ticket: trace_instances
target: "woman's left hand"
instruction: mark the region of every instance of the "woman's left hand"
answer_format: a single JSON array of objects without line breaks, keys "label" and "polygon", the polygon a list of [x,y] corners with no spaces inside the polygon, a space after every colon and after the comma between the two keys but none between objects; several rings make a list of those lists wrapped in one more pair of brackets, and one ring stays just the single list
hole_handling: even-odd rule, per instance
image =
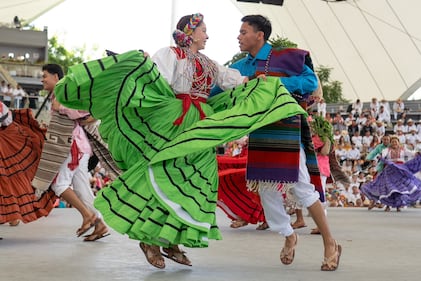
[{"label": "woman's left hand", "polygon": [[259,74],[256,78],[260,79],[258,78],[260,78],[264,80],[265,82],[267,80],[267,76],[264,74]]}]

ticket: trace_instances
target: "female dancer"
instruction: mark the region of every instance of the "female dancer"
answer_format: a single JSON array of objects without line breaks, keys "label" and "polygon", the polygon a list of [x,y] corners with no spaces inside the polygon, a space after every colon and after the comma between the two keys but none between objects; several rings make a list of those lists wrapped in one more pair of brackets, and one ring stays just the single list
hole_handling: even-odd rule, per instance
[{"label": "female dancer", "polygon": [[234,144],[242,147],[241,153],[236,156],[234,152],[227,155],[217,155],[219,181],[218,196],[218,200],[217,204],[233,222],[229,226],[236,229],[247,225],[260,223],[255,230],[264,230],[268,228],[267,222],[265,220],[263,208],[261,204],[259,196],[257,192],[253,192],[248,190],[246,183],[247,145],[247,137],[235,141]]},{"label": "female dancer", "polygon": [[421,180],[414,175],[421,170],[421,156],[417,154],[414,158],[414,153],[406,149],[401,145],[397,136],[392,136],[390,139],[390,146],[386,148],[382,151],[382,160],[385,165],[384,169],[377,176],[374,180],[366,183],[361,186],[361,191],[373,202],[379,201],[387,206],[385,211],[390,211],[390,207],[396,207],[398,212],[400,211],[400,207],[409,205],[417,201],[421,196]]},{"label": "female dancer", "polygon": [[[190,261],[178,245],[189,247],[207,247],[209,239],[222,239],[216,223],[215,211],[217,199],[218,177],[215,146],[238,139],[256,129],[292,115],[306,114],[280,83],[278,79],[255,79],[243,85],[248,79],[235,70],[225,68],[218,65],[200,52],[205,46],[208,37],[202,14],[193,14],[181,18],[173,35],[177,46],[160,49],[152,60],[141,51],[131,51],[71,67],[68,74],[57,84],[55,91],[57,99],[66,106],[89,111],[95,119],[102,120],[99,130],[117,165],[124,172],[108,186],[100,190],[95,201],[95,207],[99,209],[108,225],[117,231],[137,240],[149,263],[158,268],[165,268],[164,256],[182,264],[191,265]],[[215,84],[226,90],[241,85],[208,99],[210,90]]]},{"label": "female dancer", "polygon": [[34,221],[43,216],[47,216],[54,207],[54,203],[57,198],[54,193],[50,190],[44,193],[39,197],[35,195],[35,190],[31,184],[37,169],[45,138],[45,130],[40,127],[37,121],[33,118],[31,109],[23,109],[10,111],[4,103],[0,102],[0,210],[0,224],[11,222],[15,224],[20,221],[27,223]]}]

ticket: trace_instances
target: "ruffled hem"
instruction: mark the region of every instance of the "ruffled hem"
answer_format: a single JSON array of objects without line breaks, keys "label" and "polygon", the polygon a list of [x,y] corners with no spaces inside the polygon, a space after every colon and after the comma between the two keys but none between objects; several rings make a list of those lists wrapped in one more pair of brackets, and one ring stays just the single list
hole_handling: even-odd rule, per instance
[{"label": "ruffled hem", "polygon": [[38,123],[32,116],[31,110],[27,109],[13,110],[14,118],[14,122],[7,127],[0,130],[0,217],[0,223],[5,223],[14,220],[20,220],[25,223],[29,223],[49,214],[54,207],[54,203],[57,197],[52,191],[44,193],[43,196],[37,197],[31,183],[37,169],[42,148],[44,141],[44,136],[45,130],[39,127]]},{"label": "ruffled hem", "polygon": [[[206,218],[212,220],[208,222],[200,221],[196,221],[189,215],[194,215],[190,209],[190,214],[182,209],[171,208],[168,204],[179,205],[165,197],[167,204],[162,203],[163,198],[158,198],[154,189],[149,183],[152,182],[145,176],[138,180],[144,184],[132,188],[128,188],[125,181],[120,177],[109,186],[100,190],[94,203],[96,208],[101,212],[106,223],[118,232],[123,234],[127,234],[131,239],[139,240],[151,244],[167,247],[170,245],[183,245],[187,247],[207,247],[209,239],[221,240],[221,235],[217,226],[214,210],[207,214]],[[188,218],[192,223],[187,223],[186,214]],[[216,202],[214,206],[216,209]]]},{"label": "ruffled hem", "polygon": [[398,207],[407,206],[416,202],[421,198],[421,180],[412,174],[417,172],[421,162],[421,156],[418,156],[404,164],[397,164],[388,162],[383,171],[378,175],[374,181],[364,184],[361,188],[361,190],[370,200],[379,201],[391,207]]},{"label": "ruffled hem", "polygon": [[256,224],[265,220],[263,208],[261,204],[259,194],[247,190],[245,177],[246,172],[246,168],[240,169],[228,169],[218,172],[219,176],[218,199],[218,205],[227,215],[232,220],[240,218],[248,223]]}]

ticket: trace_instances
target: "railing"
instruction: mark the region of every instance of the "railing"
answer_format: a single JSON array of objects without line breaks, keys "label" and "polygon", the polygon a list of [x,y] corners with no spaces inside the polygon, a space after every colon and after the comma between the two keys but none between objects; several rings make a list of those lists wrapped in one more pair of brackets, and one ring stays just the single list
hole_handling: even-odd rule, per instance
[{"label": "railing", "polygon": [[[35,109],[37,109],[40,104],[41,101],[42,103],[43,97],[41,96],[37,96],[29,95],[28,96],[21,98],[23,99],[20,101],[25,103],[21,105],[20,108],[25,108],[29,107]],[[9,108],[14,109],[15,107],[15,98],[13,97],[11,97],[10,105]],[[4,101],[4,95],[0,94],[0,101]]]}]

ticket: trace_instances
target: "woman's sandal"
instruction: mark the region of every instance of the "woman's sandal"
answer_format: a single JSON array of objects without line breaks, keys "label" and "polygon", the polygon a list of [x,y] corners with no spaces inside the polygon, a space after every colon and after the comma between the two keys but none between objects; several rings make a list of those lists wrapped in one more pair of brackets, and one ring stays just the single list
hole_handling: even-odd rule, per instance
[{"label": "woman's sandal", "polygon": [[321,271],[335,271],[339,266],[339,265],[342,249],[340,244],[339,246],[335,240],[335,252],[331,257],[327,258],[325,257],[321,267]]},{"label": "woman's sandal", "polygon": [[15,227],[13,226],[18,226],[20,222],[20,220],[14,220],[9,222],[9,226]]},{"label": "woman's sandal", "polygon": [[238,228],[248,225],[248,222],[245,221],[241,219],[236,219],[238,220],[233,220],[230,226],[232,228]]},{"label": "woman's sandal", "polygon": [[79,237],[86,233],[88,231],[92,228],[96,226],[100,221],[101,220],[97,218],[94,214],[88,222],[84,222],[82,225],[76,232],[77,237]]},{"label": "woman's sandal", "polygon": [[286,265],[290,265],[294,261],[295,253],[295,248],[297,244],[298,240],[298,234],[294,233],[295,237],[295,243],[293,247],[286,247],[285,244],[281,251],[280,255],[280,259],[283,264]]},{"label": "woman's sandal", "polygon": [[151,265],[160,269],[166,268],[165,267],[165,262],[160,251],[159,247],[154,245],[149,245],[142,242],[141,243],[140,241],[139,246],[143,252],[147,260]]},{"label": "woman's sandal", "polygon": [[162,255],[163,256],[176,262],[187,266],[192,266],[192,264],[191,262],[185,254],[186,253],[185,251],[181,251],[177,245],[175,245],[168,248],[163,248],[163,253],[161,253]]}]

